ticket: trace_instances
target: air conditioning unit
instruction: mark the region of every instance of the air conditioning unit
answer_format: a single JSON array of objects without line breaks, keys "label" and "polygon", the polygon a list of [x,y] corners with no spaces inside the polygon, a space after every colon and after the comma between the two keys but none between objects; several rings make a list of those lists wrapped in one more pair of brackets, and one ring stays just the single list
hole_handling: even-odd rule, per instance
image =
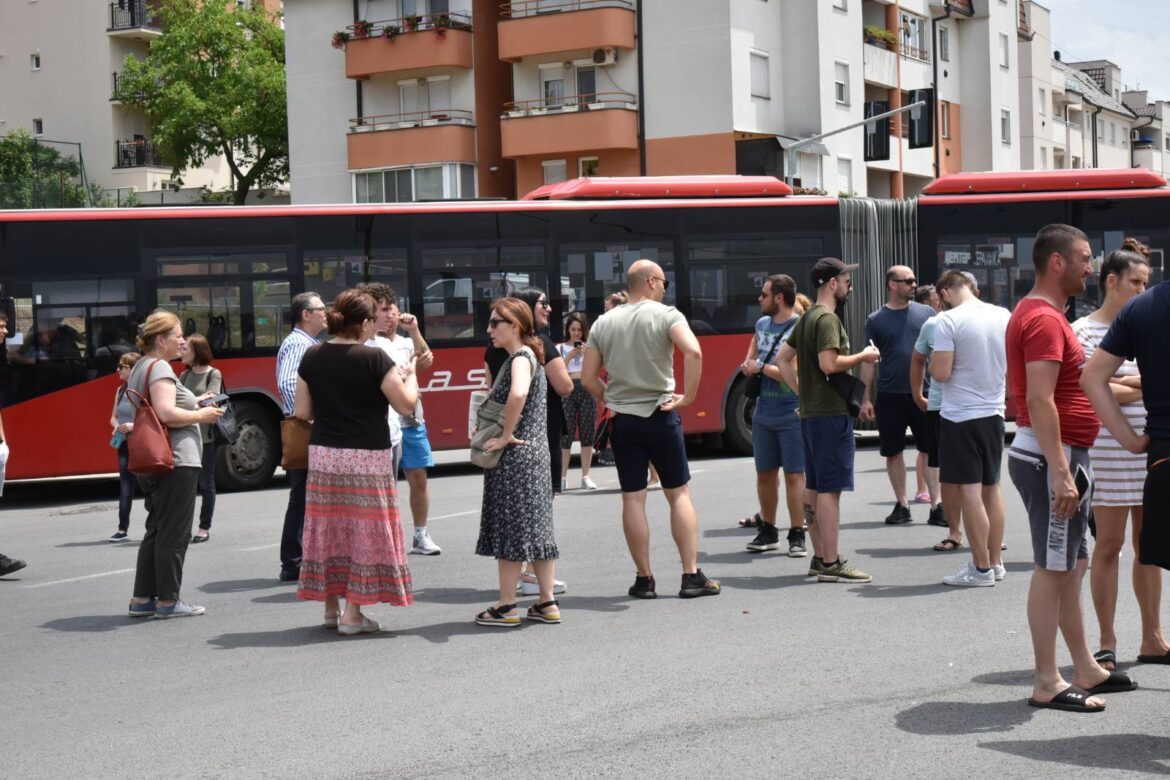
[{"label": "air conditioning unit", "polygon": [[610,65],[615,64],[618,60],[618,52],[615,48],[608,47],[593,49],[591,60],[594,65]]},{"label": "air conditioning unit", "polygon": [[1135,142],[1140,140],[1140,134],[1139,130],[1135,129],[1130,129],[1130,139]]}]

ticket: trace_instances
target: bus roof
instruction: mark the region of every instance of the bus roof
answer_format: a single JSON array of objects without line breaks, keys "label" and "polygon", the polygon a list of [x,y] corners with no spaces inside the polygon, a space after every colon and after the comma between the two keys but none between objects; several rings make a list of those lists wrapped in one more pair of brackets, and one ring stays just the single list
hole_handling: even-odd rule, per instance
[{"label": "bus roof", "polygon": [[1073,169],[1069,170],[1010,171],[950,174],[939,178],[923,189],[924,201],[930,196],[951,195],[1004,194],[1065,191],[1074,192],[1097,190],[1127,190],[1165,188],[1168,182],[1163,176],[1147,169]]},{"label": "bus roof", "polygon": [[542,186],[527,193],[520,200],[611,199],[753,197],[782,197],[794,194],[792,187],[771,176],[708,175],[686,176],[626,177],[584,177]]}]

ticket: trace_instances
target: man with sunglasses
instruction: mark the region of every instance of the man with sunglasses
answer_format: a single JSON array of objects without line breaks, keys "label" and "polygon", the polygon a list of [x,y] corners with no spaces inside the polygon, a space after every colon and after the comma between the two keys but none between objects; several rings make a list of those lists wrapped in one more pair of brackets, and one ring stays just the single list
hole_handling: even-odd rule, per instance
[{"label": "man with sunglasses", "polygon": [[922,325],[935,313],[930,307],[914,301],[917,283],[913,270],[905,266],[891,266],[885,275],[889,299],[884,306],[869,315],[866,321],[865,339],[878,348],[881,358],[874,401],[869,401],[870,390],[874,387],[875,364],[862,364],[860,377],[866,387],[866,399],[861,408],[860,420],[877,422],[881,455],[886,459],[886,471],[895,496],[895,508],[884,521],[892,526],[912,521],[906,487],[906,467],[903,456],[907,426],[912,430],[917,450],[925,455],[929,448],[928,418],[914,401],[909,382],[911,358]]},{"label": "man with sunglasses", "polygon": [[[689,474],[679,409],[693,403],[698,392],[702,363],[701,348],[683,313],[662,303],[670,283],[660,266],[644,258],[632,263],[627,273],[629,302],[601,316],[591,329],[581,375],[582,386],[614,411],[612,442],[623,502],[623,530],[637,570],[635,582],[628,592],[632,597],[648,599],[657,598],[649,551],[649,529],[645,506],[649,464],[656,466],[670,509],[672,534],[684,566],[679,597],[689,598],[718,595],[721,586],[697,568],[697,520],[688,490]],[[673,361],[676,346],[684,357],[684,394],[676,394]],[[609,373],[608,385],[599,380],[603,364]]]}]

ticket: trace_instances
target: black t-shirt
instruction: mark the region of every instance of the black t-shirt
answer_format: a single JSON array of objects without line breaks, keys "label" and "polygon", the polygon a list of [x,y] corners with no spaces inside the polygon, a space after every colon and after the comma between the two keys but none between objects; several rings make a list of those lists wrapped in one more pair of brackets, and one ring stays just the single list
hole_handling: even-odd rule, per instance
[{"label": "black t-shirt", "polygon": [[1170,362],[1166,361],[1165,345],[1167,333],[1170,333],[1170,281],[1164,281],[1127,302],[1115,319],[1099,347],[1117,357],[1136,359],[1142,382],[1142,398],[1147,414],[1146,432],[1154,439],[1170,439]]},{"label": "black t-shirt", "polygon": [[[555,434],[558,440],[564,425],[563,408],[560,397],[553,389],[550,381],[547,388],[547,410],[548,430],[551,436]],[[484,360],[489,369],[490,377],[490,382],[494,382],[499,371],[510,355],[505,349],[493,347],[489,344],[484,353]],[[549,336],[543,333],[539,333],[544,352],[544,365],[560,357],[556,346]]]},{"label": "black t-shirt", "polygon": [[385,375],[395,364],[381,349],[355,344],[321,343],[308,348],[297,371],[308,386],[311,398],[314,420],[309,444],[338,448],[361,449],[389,449],[391,445],[387,418],[389,405],[380,387]]}]

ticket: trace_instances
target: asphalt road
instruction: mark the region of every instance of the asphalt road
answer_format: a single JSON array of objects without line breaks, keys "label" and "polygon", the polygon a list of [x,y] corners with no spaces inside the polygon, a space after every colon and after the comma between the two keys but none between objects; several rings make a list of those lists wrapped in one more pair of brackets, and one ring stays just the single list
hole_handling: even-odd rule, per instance
[{"label": "asphalt road", "polygon": [[[208,608],[203,617],[162,622],[126,618],[137,545],[102,542],[115,526],[116,483],[62,482],[9,486],[0,506],[0,551],[29,560],[29,568],[0,582],[0,756],[5,777],[726,777],[1047,777],[1170,774],[1170,667],[1133,666],[1140,690],[1109,696],[1105,714],[1077,715],[1028,708],[1031,653],[1024,606],[1030,567],[1027,529],[1016,491],[1008,485],[1007,579],[992,589],[952,589],[939,582],[964,562],[966,553],[933,553],[941,529],[925,526],[926,507],[915,507],[913,525],[885,527],[890,492],[876,449],[858,453],[858,491],[844,498],[842,545],[850,559],[874,576],[872,585],[818,584],[804,576],[809,560],[743,551],[752,534],[733,526],[754,508],[754,474],[746,458],[698,457],[692,463],[704,571],[725,585],[719,597],[684,601],[674,596],[679,571],[661,495],[651,494],[654,557],[661,598],[645,603],[625,596],[634,574],[622,538],[614,469],[595,468],[598,492],[572,491],[556,502],[564,624],[507,630],[477,627],[471,617],[493,599],[495,562],[474,556],[482,477],[468,468],[443,468],[433,478],[432,535],[445,549],[441,557],[410,557],[417,595],[413,608],[371,607],[386,629],[380,634],[346,640],[320,626],[321,606],[295,600],[295,587],[276,581],[285,488],[220,496],[210,542],[189,550],[183,596]],[[1122,660],[1134,659],[1139,635],[1137,609],[1123,573],[1118,621]],[[140,539],[144,512],[137,502],[130,535]]]}]

